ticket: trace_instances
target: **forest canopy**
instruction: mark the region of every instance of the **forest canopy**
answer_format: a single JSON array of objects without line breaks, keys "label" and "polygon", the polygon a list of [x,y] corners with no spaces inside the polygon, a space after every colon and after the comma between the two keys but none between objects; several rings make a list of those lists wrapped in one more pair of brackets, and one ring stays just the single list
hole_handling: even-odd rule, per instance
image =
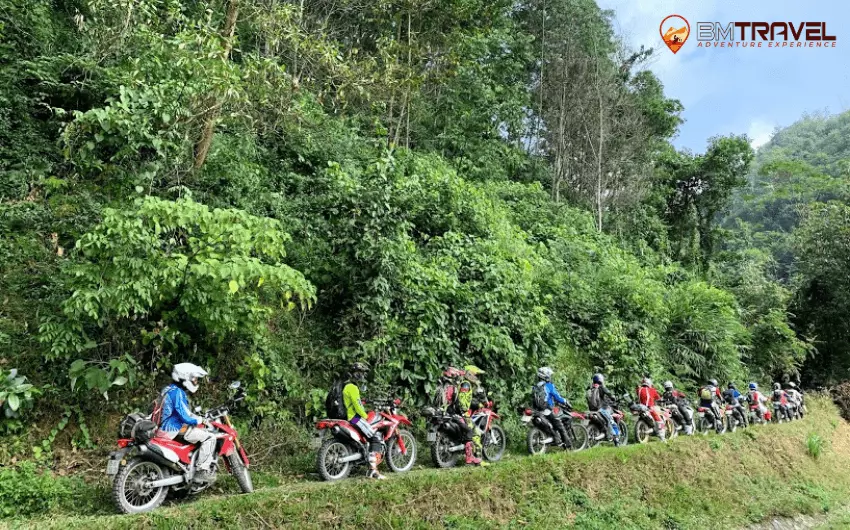
[{"label": "forest canopy", "polygon": [[[810,117],[775,135],[756,155],[744,135],[710,138],[703,154],[672,147],[683,109],[646,65],[654,50],[629,48],[612,29],[613,14],[590,0],[338,1],[0,0],[0,372],[15,368],[41,393],[25,392],[30,415],[50,417],[71,402],[82,418],[143,403],[154,393],[175,361],[205,365],[218,380],[242,378],[250,387],[249,410],[258,422],[302,421],[315,413],[332,378],[356,359],[373,364],[377,382],[423,402],[447,364],[475,364],[486,370],[489,387],[507,405],[524,400],[536,366],[551,365],[571,393],[583,388],[592,372],[605,372],[614,386],[629,388],[645,374],[691,386],[708,379],[825,382],[847,378],[850,360],[846,315],[848,214],[845,199],[848,115]],[[14,433],[24,425],[11,413],[1,428]]]}]

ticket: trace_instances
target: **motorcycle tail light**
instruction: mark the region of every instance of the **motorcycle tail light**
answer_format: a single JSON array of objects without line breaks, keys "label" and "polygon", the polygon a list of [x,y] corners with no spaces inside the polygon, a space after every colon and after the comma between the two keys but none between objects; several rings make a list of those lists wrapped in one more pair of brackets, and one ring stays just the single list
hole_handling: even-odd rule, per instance
[{"label": "motorcycle tail light", "polygon": [[532,413],[531,409],[525,409],[525,415],[531,415]]},{"label": "motorcycle tail light", "polygon": [[488,408],[492,408],[493,406],[493,401],[489,401],[488,400],[487,405]]},{"label": "motorcycle tail light", "polygon": [[133,440],[129,439],[120,439],[116,442],[119,448],[124,448],[128,446],[131,442]]},{"label": "motorcycle tail light", "polygon": [[401,404],[401,400],[399,398],[395,398],[397,399],[394,399],[393,403],[395,406],[399,406]]}]

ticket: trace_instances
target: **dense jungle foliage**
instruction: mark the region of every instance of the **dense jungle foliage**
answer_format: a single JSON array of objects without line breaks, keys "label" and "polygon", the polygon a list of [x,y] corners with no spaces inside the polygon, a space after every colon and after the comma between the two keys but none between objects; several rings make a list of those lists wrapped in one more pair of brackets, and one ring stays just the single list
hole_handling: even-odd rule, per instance
[{"label": "dense jungle foliage", "polygon": [[374,383],[423,403],[445,365],[474,363],[486,370],[488,388],[506,405],[523,401],[537,365],[552,365],[569,395],[576,396],[594,371],[605,372],[615,387],[631,388],[644,373],[690,386],[705,380],[800,380],[818,384],[847,377],[850,366],[850,332],[847,321],[850,211],[845,201],[848,115],[811,117],[780,133],[756,157],[745,136],[713,137],[700,155],[671,147],[683,110],[645,65],[653,50],[631,50],[613,33],[613,16],[589,0],[315,0],[0,0],[0,397],[5,459],[41,443],[26,425],[78,423],[86,444],[86,420],[140,406],[163,384],[173,362],[190,361],[209,367],[215,382],[240,378],[250,386],[249,412],[257,426],[305,422],[316,414],[331,379],[354,359],[374,365]]}]

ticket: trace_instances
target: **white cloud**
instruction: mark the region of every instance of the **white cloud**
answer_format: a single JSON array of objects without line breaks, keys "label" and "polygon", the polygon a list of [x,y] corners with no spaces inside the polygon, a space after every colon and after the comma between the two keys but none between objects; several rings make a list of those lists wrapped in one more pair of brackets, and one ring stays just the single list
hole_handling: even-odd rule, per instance
[{"label": "white cloud", "polygon": [[770,123],[762,120],[757,119],[752,121],[747,134],[750,139],[750,143],[753,148],[757,149],[768,142],[771,138],[775,129],[775,124]]}]

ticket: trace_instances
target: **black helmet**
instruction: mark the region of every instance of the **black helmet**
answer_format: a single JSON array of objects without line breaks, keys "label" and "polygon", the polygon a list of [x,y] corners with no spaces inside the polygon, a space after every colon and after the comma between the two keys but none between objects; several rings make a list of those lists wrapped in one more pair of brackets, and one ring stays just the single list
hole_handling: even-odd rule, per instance
[{"label": "black helmet", "polygon": [[735,383],[731,382],[729,383],[728,384],[728,388],[731,389],[736,389]]},{"label": "black helmet", "polygon": [[356,362],[351,365],[349,372],[352,378],[356,380],[364,380],[366,376],[370,369],[368,364],[364,362]]}]

